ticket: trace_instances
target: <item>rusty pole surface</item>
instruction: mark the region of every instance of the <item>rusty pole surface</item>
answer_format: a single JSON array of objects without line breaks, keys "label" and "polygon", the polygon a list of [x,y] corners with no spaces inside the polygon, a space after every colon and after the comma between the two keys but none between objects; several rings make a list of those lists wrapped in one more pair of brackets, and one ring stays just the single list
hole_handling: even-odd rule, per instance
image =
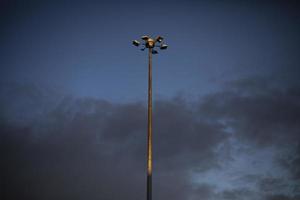
[{"label": "rusty pole surface", "polygon": [[149,48],[148,59],[149,57],[148,72],[148,132],[147,136],[148,141],[147,146],[147,200],[152,200],[152,48]]}]

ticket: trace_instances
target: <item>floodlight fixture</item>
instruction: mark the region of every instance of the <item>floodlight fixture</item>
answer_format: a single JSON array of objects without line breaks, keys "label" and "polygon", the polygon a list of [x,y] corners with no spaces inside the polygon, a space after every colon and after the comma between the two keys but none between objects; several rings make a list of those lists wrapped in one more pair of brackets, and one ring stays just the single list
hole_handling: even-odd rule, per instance
[{"label": "floodlight fixture", "polygon": [[157,42],[161,43],[163,41],[163,37],[160,36],[159,35],[156,39]]},{"label": "floodlight fixture", "polygon": [[141,39],[147,41],[150,37],[146,35],[145,35],[141,37]]},{"label": "floodlight fixture", "polygon": [[163,43],[160,47],[161,50],[164,50],[168,48],[168,45],[164,44]]},{"label": "floodlight fixture", "polygon": [[135,39],[132,43],[134,44],[132,45],[139,46],[140,44],[140,42],[136,40]]},{"label": "floodlight fixture", "polygon": [[147,48],[148,48],[150,53],[153,54],[158,54],[158,52],[155,48],[157,47],[162,50],[168,49],[166,48],[168,47],[167,45],[162,43],[164,38],[161,36],[156,37],[156,39],[154,39],[146,35],[145,35],[140,38],[145,42],[141,43],[137,40],[133,40],[133,45],[139,47],[141,45],[142,45],[141,50],[143,51]]}]

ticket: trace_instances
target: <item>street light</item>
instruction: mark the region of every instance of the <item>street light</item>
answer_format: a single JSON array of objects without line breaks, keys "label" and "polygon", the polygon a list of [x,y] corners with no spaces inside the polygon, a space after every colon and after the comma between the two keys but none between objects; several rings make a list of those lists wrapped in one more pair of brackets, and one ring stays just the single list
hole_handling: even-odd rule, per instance
[{"label": "street light", "polygon": [[[145,35],[140,38],[145,41],[142,43],[142,47],[141,50],[143,51],[147,48],[149,49],[148,54],[149,63],[148,66],[148,124],[147,131],[148,129],[147,136],[147,200],[152,200],[152,54],[158,54],[158,51],[154,48],[158,46],[161,50],[165,50],[168,46],[166,44],[162,43],[163,41],[163,37],[159,36],[155,39],[150,38],[150,37]],[[137,40],[134,40],[132,44],[138,47],[141,43]],[[159,43],[159,45],[155,44]]]}]

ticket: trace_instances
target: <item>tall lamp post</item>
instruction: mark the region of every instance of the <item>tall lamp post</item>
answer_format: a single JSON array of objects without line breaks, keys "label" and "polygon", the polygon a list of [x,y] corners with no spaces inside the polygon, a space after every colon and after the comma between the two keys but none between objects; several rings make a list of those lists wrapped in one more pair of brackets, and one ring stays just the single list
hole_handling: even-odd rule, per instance
[{"label": "tall lamp post", "polygon": [[142,44],[137,40],[133,40],[133,45],[138,46],[136,47],[142,46],[141,50],[144,51],[147,47],[148,51],[148,57],[149,61],[148,68],[148,111],[147,142],[147,200],[152,200],[152,54],[158,54],[158,51],[154,48],[157,47],[162,50],[163,50],[167,49],[167,45],[163,43],[163,37],[159,36],[155,39],[153,39],[148,36],[143,36],[140,38],[144,41]]}]

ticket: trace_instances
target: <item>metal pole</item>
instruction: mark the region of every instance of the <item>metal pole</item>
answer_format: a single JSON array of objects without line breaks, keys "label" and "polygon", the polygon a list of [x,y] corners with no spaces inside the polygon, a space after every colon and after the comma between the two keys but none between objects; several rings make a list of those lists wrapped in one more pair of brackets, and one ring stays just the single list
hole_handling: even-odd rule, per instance
[{"label": "metal pole", "polygon": [[152,200],[152,48],[149,48],[149,52],[148,56],[149,60],[148,70],[148,133],[147,154],[147,200]]},{"label": "metal pole", "polygon": [[[159,36],[155,39],[153,39],[146,35],[145,35],[140,38],[144,41],[142,50],[144,51],[147,47],[149,51],[148,54],[149,63],[148,66],[148,117],[147,138],[147,200],[152,200],[152,54],[157,54],[158,52],[153,48],[157,47],[156,42],[160,43],[159,47],[162,51],[163,50],[167,49],[167,45],[163,43],[163,37]],[[137,40],[133,40],[133,45],[138,47],[141,43]]]}]

